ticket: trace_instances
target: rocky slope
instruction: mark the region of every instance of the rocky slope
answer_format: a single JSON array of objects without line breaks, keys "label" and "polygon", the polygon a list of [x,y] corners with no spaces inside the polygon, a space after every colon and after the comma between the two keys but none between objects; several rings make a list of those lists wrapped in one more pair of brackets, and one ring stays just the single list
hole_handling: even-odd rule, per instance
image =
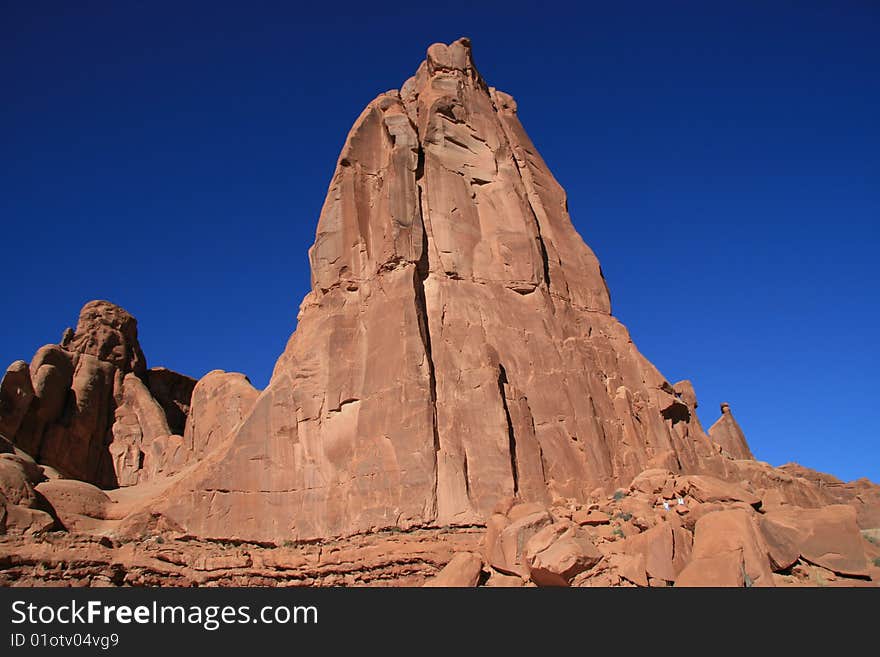
[{"label": "rocky slope", "polygon": [[487,85],[474,66],[468,40],[449,45],[434,44],[413,78],[369,103],[347,137],[323,207],[311,251],[312,290],[302,302],[297,325],[265,391],[256,391],[242,375],[215,371],[196,382],[166,369],[147,370],[133,317],[107,301],[86,304],[76,330],[9,369],[0,386],[0,429],[8,452],[1,455],[0,580],[8,584],[237,584],[632,585],[698,585],[877,584],[880,488],[866,480],[849,484],[794,466],[775,468],[755,460],[728,405],[707,433],[696,416],[697,398],[690,381],[670,383],[640,354],[612,310],[599,262],[571,224],[565,196],[518,121],[514,99]]}]

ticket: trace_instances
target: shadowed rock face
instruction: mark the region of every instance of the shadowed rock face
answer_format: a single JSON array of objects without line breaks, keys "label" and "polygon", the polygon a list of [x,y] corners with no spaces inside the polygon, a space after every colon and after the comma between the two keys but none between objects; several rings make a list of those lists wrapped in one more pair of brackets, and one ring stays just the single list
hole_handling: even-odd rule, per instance
[{"label": "shadowed rock face", "polygon": [[171,433],[177,435],[183,435],[190,409],[193,390],[197,382],[192,378],[163,367],[155,367],[147,371],[145,380],[148,388],[165,413]]}]

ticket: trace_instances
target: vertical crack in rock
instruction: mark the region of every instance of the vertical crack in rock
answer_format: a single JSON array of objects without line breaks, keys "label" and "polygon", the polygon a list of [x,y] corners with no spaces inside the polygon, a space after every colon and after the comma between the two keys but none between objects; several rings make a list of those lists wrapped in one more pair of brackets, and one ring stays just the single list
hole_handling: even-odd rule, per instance
[{"label": "vertical crack in rock", "polygon": [[414,287],[416,298],[416,313],[418,318],[420,335],[424,348],[427,361],[429,378],[429,394],[432,412],[432,424],[434,463],[433,504],[432,514],[436,518],[439,508],[438,492],[439,478],[439,460],[440,444],[437,411],[437,390],[435,369],[433,360],[427,304],[424,283],[429,274],[428,250],[429,246],[423,203],[422,179],[424,174],[424,152],[420,142],[417,146],[417,166],[415,174],[416,186],[416,192],[418,196],[418,218],[422,223],[422,246],[421,253],[414,272]]},{"label": "vertical crack in rock", "polygon": [[[542,233],[540,223],[531,202],[527,195],[527,200],[530,213],[534,221],[536,229],[536,236],[542,260],[544,281],[549,291],[551,283],[550,276],[549,261],[548,254]],[[522,180],[522,175],[517,164],[517,170]]]},{"label": "vertical crack in rock", "polygon": [[505,392],[505,386],[508,382],[506,371],[503,365],[499,364],[499,372],[498,383],[501,400],[507,423],[511,472],[513,483],[513,494],[515,498],[519,491],[519,481],[516,451],[516,441],[514,428],[509,409]]},{"label": "vertical crack in rock", "polygon": [[676,532],[670,530],[671,534],[671,560],[674,565],[676,558],[677,548],[678,548],[677,544],[678,540],[680,540],[677,536]]},{"label": "vertical crack in rock", "polygon": [[[549,261],[547,252],[543,237],[541,233],[540,225],[535,216],[535,220],[537,228],[537,237],[539,244],[542,258],[544,277],[548,290],[550,287]],[[534,216],[534,211],[532,213]]]},{"label": "vertical crack in rock", "polygon": [[[534,222],[537,240],[542,260],[544,282],[549,292],[551,282],[550,278],[549,257],[545,242],[542,234],[540,222],[536,213],[531,196],[534,192],[531,181],[526,179],[517,156],[517,151],[513,139],[503,120],[498,116],[498,123],[508,146],[515,169],[526,193],[525,199],[529,209],[529,213]],[[498,109],[493,100],[489,99],[497,116]]]},{"label": "vertical crack in rock", "polygon": [[546,461],[543,449],[539,442],[538,448],[540,463],[542,477],[542,481],[545,486],[549,483],[547,478],[546,465]]},{"label": "vertical crack in rock", "polygon": [[463,449],[463,474],[465,486],[465,491],[468,502],[472,504],[470,480],[469,475],[468,462],[467,451]]},{"label": "vertical crack in rock", "polygon": [[432,424],[434,455],[434,473],[433,512],[436,516],[438,509],[438,499],[439,461],[440,443],[438,427],[437,406],[437,390],[435,370],[433,361],[431,341],[427,310],[427,304],[424,287],[424,279],[418,266],[414,273],[414,285],[416,297],[416,309],[418,317],[420,334],[423,344],[428,367],[429,383],[429,394],[432,411]]},{"label": "vertical crack in rock", "polygon": [[[599,269],[599,273],[604,289],[606,295],[609,301],[609,305],[611,308],[611,293],[606,279],[603,271],[600,264]],[[567,211],[567,201],[566,203],[566,213]]]},{"label": "vertical crack in rock", "polygon": [[542,482],[545,487],[548,483],[546,469],[546,464],[542,445],[540,440],[538,437],[538,432],[535,423],[534,416],[528,403],[528,399],[526,399],[526,405],[531,429],[531,433],[535,440],[536,445],[537,445]]}]

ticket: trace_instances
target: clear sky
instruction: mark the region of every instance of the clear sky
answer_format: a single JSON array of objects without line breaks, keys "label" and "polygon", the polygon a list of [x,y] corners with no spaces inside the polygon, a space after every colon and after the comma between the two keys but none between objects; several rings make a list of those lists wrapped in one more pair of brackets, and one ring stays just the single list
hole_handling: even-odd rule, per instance
[{"label": "clear sky", "polygon": [[215,368],[243,372],[262,388],[295,325],[298,306],[309,285],[307,255],[328,183],[346,133],[368,100],[411,76],[430,43],[471,36],[477,65],[489,83],[515,96],[524,125],[569,196],[574,224],[602,260],[616,314],[628,327],[638,347],[671,380],[692,379],[706,428],[716,419],[720,401],[729,401],[758,458],[776,465],[793,460],[850,480],[864,475],[880,482],[880,442],[878,434],[880,183],[880,4],[872,0],[812,2],[544,2],[318,3],[311,10],[292,2],[64,2],[0,1],[0,217],[3,269],[0,362],[28,359],[41,344],[58,342],[86,300],[105,297],[137,316],[147,361],[198,377]]}]

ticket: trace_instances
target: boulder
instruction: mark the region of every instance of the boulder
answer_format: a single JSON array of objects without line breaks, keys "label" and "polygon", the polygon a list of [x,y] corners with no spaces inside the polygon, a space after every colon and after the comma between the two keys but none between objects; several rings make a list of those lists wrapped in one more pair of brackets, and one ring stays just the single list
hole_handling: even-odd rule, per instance
[{"label": "boulder", "polygon": [[55,519],[48,511],[44,501],[34,487],[42,478],[42,474],[38,466],[28,459],[13,453],[2,453],[0,457],[0,534],[16,534],[33,535],[55,528]]},{"label": "boulder", "polygon": [[184,435],[184,440],[194,459],[201,458],[229,436],[250,412],[259,394],[243,374],[214,370],[206,375],[195,384],[191,400],[191,408]]},{"label": "boulder", "polygon": [[644,587],[648,587],[649,583],[646,564],[646,556],[642,553],[638,552],[633,554],[621,553],[612,554],[609,558],[609,565],[616,570],[617,574],[628,581],[637,586]]},{"label": "boulder", "polygon": [[11,535],[19,535],[34,536],[56,528],[56,522],[52,515],[45,511],[20,505],[10,504],[4,502],[2,494],[0,494],[0,506],[4,506],[4,513],[0,515],[4,516],[0,522],[0,533]]},{"label": "boulder", "polygon": [[[640,564],[647,576],[668,582],[674,582],[678,575],[688,562],[691,550],[691,540],[690,533],[680,527],[676,527],[667,522],[662,522],[645,531],[629,537],[622,541],[615,543],[611,549],[613,553],[620,553],[632,558],[631,564]],[[634,583],[641,584],[641,576]]]},{"label": "boulder", "polygon": [[694,410],[698,407],[697,398],[692,382],[689,380],[681,380],[672,385],[673,390],[676,395],[689,409]]},{"label": "boulder", "polygon": [[771,558],[779,569],[787,568],[800,556],[812,563],[844,576],[868,577],[867,561],[856,519],[856,511],[850,505],[833,505],[817,509],[785,508],[768,512],[761,520],[761,529]]},{"label": "boulder", "polygon": [[565,522],[546,526],[530,538],[526,545],[525,556],[531,581],[540,586],[568,586],[574,577],[594,566],[602,557],[587,534],[574,525]]},{"label": "boulder", "polygon": [[675,587],[741,587],[745,585],[742,555],[741,551],[731,551],[712,556],[701,557],[692,561],[681,573],[675,583]]},{"label": "boulder", "polygon": [[759,520],[759,527],[768,551],[772,569],[776,571],[787,570],[797,562],[800,556],[799,538],[801,533],[797,528],[788,524],[785,518],[781,517],[774,519],[773,515],[760,515]]},{"label": "boulder", "polygon": [[640,492],[649,495],[657,495],[666,492],[671,493],[674,480],[674,476],[672,472],[661,468],[652,468],[643,471],[634,478],[630,484],[630,490]]},{"label": "boulder", "polygon": [[732,502],[743,502],[752,506],[760,506],[762,500],[755,494],[738,485],[707,475],[689,475],[677,478],[676,483],[676,492],[682,495],[687,495],[699,502],[704,503],[719,502],[723,503]]},{"label": "boulder", "polygon": [[[696,524],[691,562],[682,570],[676,582],[677,586],[774,586],[768,555],[768,549],[761,535],[753,514],[744,509],[732,509],[707,514],[699,519]],[[718,567],[720,575],[710,575],[712,569]],[[738,576],[731,575],[738,567],[741,571]]]},{"label": "boulder", "polygon": [[37,497],[34,491],[33,484],[39,481],[38,476],[26,462],[12,454],[0,454],[0,491],[3,495],[7,504],[20,505],[31,508],[37,506]]},{"label": "boulder", "polygon": [[602,525],[610,523],[610,516],[606,513],[596,510],[579,509],[572,514],[572,521],[581,526],[593,526]]},{"label": "boulder", "polygon": [[524,581],[521,577],[512,575],[507,575],[491,568],[489,570],[490,574],[483,586],[497,588],[519,588],[524,586]]},{"label": "boulder", "polygon": [[81,481],[62,479],[53,479],[37,484],[36,491],[42,495],[52,507],[64,526],[70,528],[75,526],[80,516],[95,519],[103,519],[107,517],[107,507],[113,503],[105,492],[90,484]]},{"label": "boulder", "polygon": [[423,586],[428,587],[475,587],[479,580],[483,564],[480,555],[468,552],[456,553],[448,564],[434,577],[426,582]]},{"label": "boulder", "polygon": [[35,394],[28,365],[25,361],[18,360],[10,365],[0,382],[0,435],[10,442],[16,434],[30,406]]},{"label": "boulder", "polygon": [[553,523],[552,516],[545,510],[540,510],[519,518],[512,522],[503,517],[493,516],[495,526],[487,534],[487,553],[490,565],[497,570],[507,575],[517,575],[526,580],[529,576],[529,567],[525,553],[525,547],[531,538],[545,527]]}]

